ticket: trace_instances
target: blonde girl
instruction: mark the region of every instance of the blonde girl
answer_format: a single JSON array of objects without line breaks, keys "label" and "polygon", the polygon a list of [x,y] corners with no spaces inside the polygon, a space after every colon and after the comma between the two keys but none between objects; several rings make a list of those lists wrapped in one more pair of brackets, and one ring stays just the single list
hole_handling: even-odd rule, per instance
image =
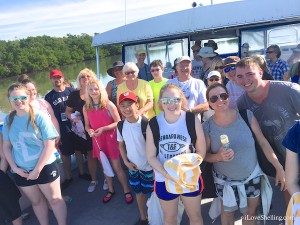
[{"label": "blonde girl", "polygon": [[[88,188],[88,192],[94,192],[97,182],[97,160],[92,157],[92,141],[89,135],[82,129],[80,135],[74,134],[74,148],[79,171],[79,178],[86,180],[91,181]],[[86,85],[89,80],[93,78],[96,79],[96,75],[91,69],[85,68],[78,73],[77,80],[77,89],[70,94],[66,103],[67,107],[66,108],[66,114],[69,120],[72,122],[73,126],[75,125],[79,127],[84,127],[84,121],[82,109],[85,104],[85,97]],[[83,161],[83,154],[87,155],[88,163],[88,168],[91,175],[84,173]],[[75,112],[76,116],[73,116]]]},{"label": "blonde girl", "polygon": [[[167,192],[164,180],[166,179],[174,180],[163,167],[165,161],[174,155],[185,153],[190,153],[189,146],[191,142],[191,138],[188,132],[186,122],[186,113],[183,109],[185,105],[186,100],[182,92],[178,86],[170,83],[163,86],[160,92],[159,101],[159,106],[162,111],[163,112],[156,117],[159,127],[160,137],[166,137],[164,138],[160,138],[159,145],[159,149],[157,149],[154,143],[153,134],[149,126],[147,127],[146,146],[147,158],[149,163],[153,168],[155,172],[155,191],[158,197],[164,213],[164,225],[173,225],[177,224],[178,201],[180,196],[185,208],[191,224],[203,224],[200,205],[201,205],[201,192],[203,188],[202,178],[199,178],[199,188],[197,191],[180,195]],[[205,140],[200,120],[195,115],[195,126],[197,138],[196,144],[195,145],[196,151],[203,159],[205,156]],[[162,146],[171,142],[176,143],[180,146],[177,150],[170,152]]]},{"label": "blonde girl", "polygon": [[[92,79],[87,82],[85,95],[86,103],[83,108],[83,113],[85,121],[85,129],[89,135],[92,139],[93,145],[93,157],[100,160],[100,150],[104,152],[110,161],[115,172],[123,188],[125,194],[130,192],[128,182],[125,173],[121,166],[120,159],[120,153],[118,148],[118,144],[116,134],[116,128],[117,124],[120,119],[116,106],[108,99],[107,93],[100,81],[96,79]],[[104,204],[105,203],[109,202],[115,193],[112,178],[105,175],[106,180],[109,188],[107,193],[103,199]],[[126,198],[132,198],[131,195]]]},{"label": "blonde girl", "polygon": [[29,102],[30,102],[28,90],[20,84],[13,84],[8,89],[8,98],[11,104],[12,111],[5,119],[3,131],[3,150],[6,158],[13,172],[16,184],[31,202],[34,211],[41,225],[49,225],[48,214],[48,208],[46,198],[50,204],[59,225],[66,225],[67,211],[65,203],[61,195],[59,174],[55,160],[56,159],[53,153],[55,146],[55,139],[58,134],[49,117],[45,114],[33,109]]}]

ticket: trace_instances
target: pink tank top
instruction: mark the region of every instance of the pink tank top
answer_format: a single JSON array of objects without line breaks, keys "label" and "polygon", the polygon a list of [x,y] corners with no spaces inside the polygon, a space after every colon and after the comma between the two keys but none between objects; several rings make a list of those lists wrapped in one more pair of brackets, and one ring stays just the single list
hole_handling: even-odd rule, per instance
[{"label": "pink tank top", "polygon": [[95,109],[92,111],[87,110],[87,115],[89,119],[90,124],[92,129],[97,129],[101,127],[109,125],[115,122],[111,116],[110,116],[108,111],[107,108],[104,108],[100,109]]}]

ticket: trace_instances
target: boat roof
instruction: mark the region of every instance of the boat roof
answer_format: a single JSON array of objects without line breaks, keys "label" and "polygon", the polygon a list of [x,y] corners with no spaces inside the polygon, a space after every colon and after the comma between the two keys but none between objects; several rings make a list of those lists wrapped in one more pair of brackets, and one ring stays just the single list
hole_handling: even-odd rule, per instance
[{"label": "boat roof", "polygon": [[98,34],[93,37],[92,46],[98,46],[114,44],[132,44],[147,40],[153,40],[157,39],[182,37],[183,35],[190,36],[192,40],[213,38],[216,31],[223,37],[236,36],[236,29],[246,26],[248,27],[264,25],[272,25],[272,23],[283,23],[295,21],[300,21],[300,13],[299,0],[246,0],[242,1],[232,2],[206,6],[202,6],[180,11],[158,16],[136,22],[113,29],[109,31]]}]

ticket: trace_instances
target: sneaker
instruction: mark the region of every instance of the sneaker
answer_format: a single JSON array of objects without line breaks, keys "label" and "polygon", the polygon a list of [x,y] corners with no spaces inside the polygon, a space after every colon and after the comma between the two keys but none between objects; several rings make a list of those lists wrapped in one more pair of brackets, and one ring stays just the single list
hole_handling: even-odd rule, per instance
[{"label": "sneaker", "polygon": [[108,190],[109,188],[109,187],[107,183],[106,179],[104,179],[103,188],[103,190]]},{"label": "sneaker", "polygon": [[88,192],[90,192],[90,193],[94,191],[98,183],[97,181],[91,181],[91,182],[88,188]]},{"label": "sneaker", "polygon": [[85,173],[83,174],[79,174],[79,178],[89,181],[93,180],[92,179],[90,175]]},{"label": "sneaker", "polygon": [[62,183],[61,184],[61,190],[64,190],[72,183],[73,179],[71,178],[69,179],[64,179],[66,180]]}]

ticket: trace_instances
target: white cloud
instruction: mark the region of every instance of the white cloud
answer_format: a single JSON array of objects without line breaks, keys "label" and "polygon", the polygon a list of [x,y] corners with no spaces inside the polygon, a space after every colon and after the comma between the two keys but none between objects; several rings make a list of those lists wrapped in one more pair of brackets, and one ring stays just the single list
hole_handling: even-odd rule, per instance
[{"label": "white cloud", "polygon": [[[28,36],[46,35],[55,36],[64,36],[68,33],[75,34],[87,33],[91,35],[96,32],[103,32],[125,24],[134,22],[138,20],[145,19],[154,16],[190,8],[193,1],[179,0],[107,0],[40,0],[37,4],[24,0],[26,1],[19,1],[20,6],[16,4],[10,7],[9,2],[5,3],[7,7],[1,9],[0,18],[0,39],[9,40],[16,38],[24,38]],[[126,9],[126,21],[125,18],[125,7]]]}]

